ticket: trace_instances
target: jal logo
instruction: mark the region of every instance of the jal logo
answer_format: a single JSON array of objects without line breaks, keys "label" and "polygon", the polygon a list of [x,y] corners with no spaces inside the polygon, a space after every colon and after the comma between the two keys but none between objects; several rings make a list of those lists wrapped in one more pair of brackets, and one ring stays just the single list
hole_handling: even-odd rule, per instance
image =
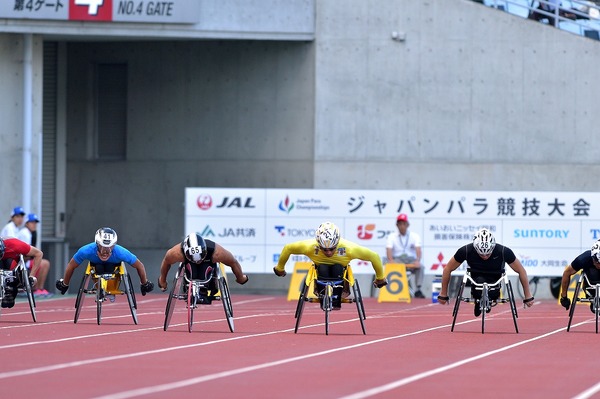
[{"label": "jal logo", "polygon": [[196,202],[199,209],[204,210],[209,210],[212,206],[213,202],[211,196],[207,194],[202,194],[197,197],[197,198]]},{"label": "jal logo", "polygon": [[228,197],[224,197],[221,204],[216,207],[217,208],[255,208],[255,205],[252,204],[252,196],[244,199],[240,197],[234,197],[232,198]]},{"label": "jal logo", "polygon": [[69,20],[108,21],[112,21],[112,14],[113,4],[112,0],[69,0]]},{"label": "jal logo", "polygon": [[359,225],[357,228],[357,237],[362,240],[369,240],[373,238],[373,233],[375,230],[375,224],[368,224],[364,225]]}]

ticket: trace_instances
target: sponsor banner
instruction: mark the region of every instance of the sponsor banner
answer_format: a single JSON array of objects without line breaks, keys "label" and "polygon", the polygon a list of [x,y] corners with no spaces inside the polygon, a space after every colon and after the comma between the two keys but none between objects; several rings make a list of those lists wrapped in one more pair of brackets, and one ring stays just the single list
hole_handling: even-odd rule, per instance
[{"label": "sponsor banner", "polygon": [[[422,262],[428,274],[439,275],[447,262],[460,246],[471,242],[473,234],[482,227],[490,228],[499,243],[511,248],[523,263],[530,276],[559,276],[567,264],[600,237],[600,212],[591,204],[598,204],[600,194],[563,192],[494,192],[353,190],[211,188],[186,188],[186,232],[197,231],[225,246],[235,254],[238,250],[247,255],[251,246],[256,257],[250,264],[242,263],[245,271],[271,273],[283,246],[289,242],[312,238],[319,224],[328,220],[338,224],[344,238],[372,249],[380,255],[385,264],[386,253],[385,246],[388,235],[396,230],[395,220],[398,213],[407,213],[411,230],[421,236],[423,254]],[[351,264],[356,274],[373,274],[371,263],[356,261]],[[295,262],[308,261],[305,256],[292,256],[285,268],[291,271]],[[466,269],[465,264],[458,271]],[[514,274],[508,266],[509,274]]]},{"label": "sponsor banner", "polygon": [[154,23],[197,23],[199,19],[200,7],[200,1],[179,0],[159,1],[137,0],[1,0],[0,5],[0,18],[17,19],[36,19],[101,22],[131,22]]}]

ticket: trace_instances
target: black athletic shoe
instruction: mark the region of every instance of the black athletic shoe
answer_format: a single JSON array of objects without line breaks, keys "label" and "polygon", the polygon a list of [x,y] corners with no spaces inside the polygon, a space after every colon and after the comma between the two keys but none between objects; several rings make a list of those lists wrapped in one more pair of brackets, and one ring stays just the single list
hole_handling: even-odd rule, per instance
[{"label": "black athletic shoe", "polygon": [[479,301],[475,301],[474,308],[474,315],[475,317],[479,317],[481,314],[481,310]]},{"label": "black athletic shoe", "polygon": [[414,293],[414,297],[417,298],[425,298],[425,297],[421,291],[419,290],[418,290]]}]

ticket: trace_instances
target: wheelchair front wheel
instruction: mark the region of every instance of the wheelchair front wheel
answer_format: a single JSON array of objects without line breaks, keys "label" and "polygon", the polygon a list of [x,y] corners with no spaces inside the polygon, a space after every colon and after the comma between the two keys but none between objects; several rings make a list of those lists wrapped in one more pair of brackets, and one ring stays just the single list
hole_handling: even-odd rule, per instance
[{"label": "wheelchair front wheel", "polygon": [[329,315],[332,309],[332,295],[333,289],[332,285],[328,284],[325,287],[325,291],[323,299],[323,309],[325,313],[325,332],[327,336],[329,332]]},{"label": "wheelchair front wheel", "polygon": [[102,305],[103,299],[104,301],[105,292],[102,286],[102,282],[103,278],[102,277],[98,277],[97,282],[96,296],[97,314],[97,324],[100,325],[101,323]]},{"label": "wheelchair front wheel", "polygon": [[193,329],[193,313],[196,306],[196,301],[197,297],[195,284],[191,280],[188,286],[187,300],[188,314],[188,331],[191,333]]},{"label": "wheelchair front wheel", "polygon": [[485,328],[485,317],[487,313],[487,310],[490,306],[489,296],[489,292],[487,287],[484,287],[481,298],[478,305],[477,303],[475,306],[480,306],[480,307],[482,322],[481,330],[482,334],[484,334]]}]

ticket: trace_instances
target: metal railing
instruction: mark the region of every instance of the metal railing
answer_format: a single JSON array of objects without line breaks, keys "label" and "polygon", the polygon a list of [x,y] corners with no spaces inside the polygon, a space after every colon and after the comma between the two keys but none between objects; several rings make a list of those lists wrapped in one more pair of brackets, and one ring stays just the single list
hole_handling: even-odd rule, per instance
[{"label": "metal railing", "polygon": [[598,40],[600,40],[600,1],[576,0],[560,0],[556,1],[550,0],[474,0],[490,7],[502,10],[509,13],[525,18],[532,19],[555,26],[557,28],[579,35]]}]

